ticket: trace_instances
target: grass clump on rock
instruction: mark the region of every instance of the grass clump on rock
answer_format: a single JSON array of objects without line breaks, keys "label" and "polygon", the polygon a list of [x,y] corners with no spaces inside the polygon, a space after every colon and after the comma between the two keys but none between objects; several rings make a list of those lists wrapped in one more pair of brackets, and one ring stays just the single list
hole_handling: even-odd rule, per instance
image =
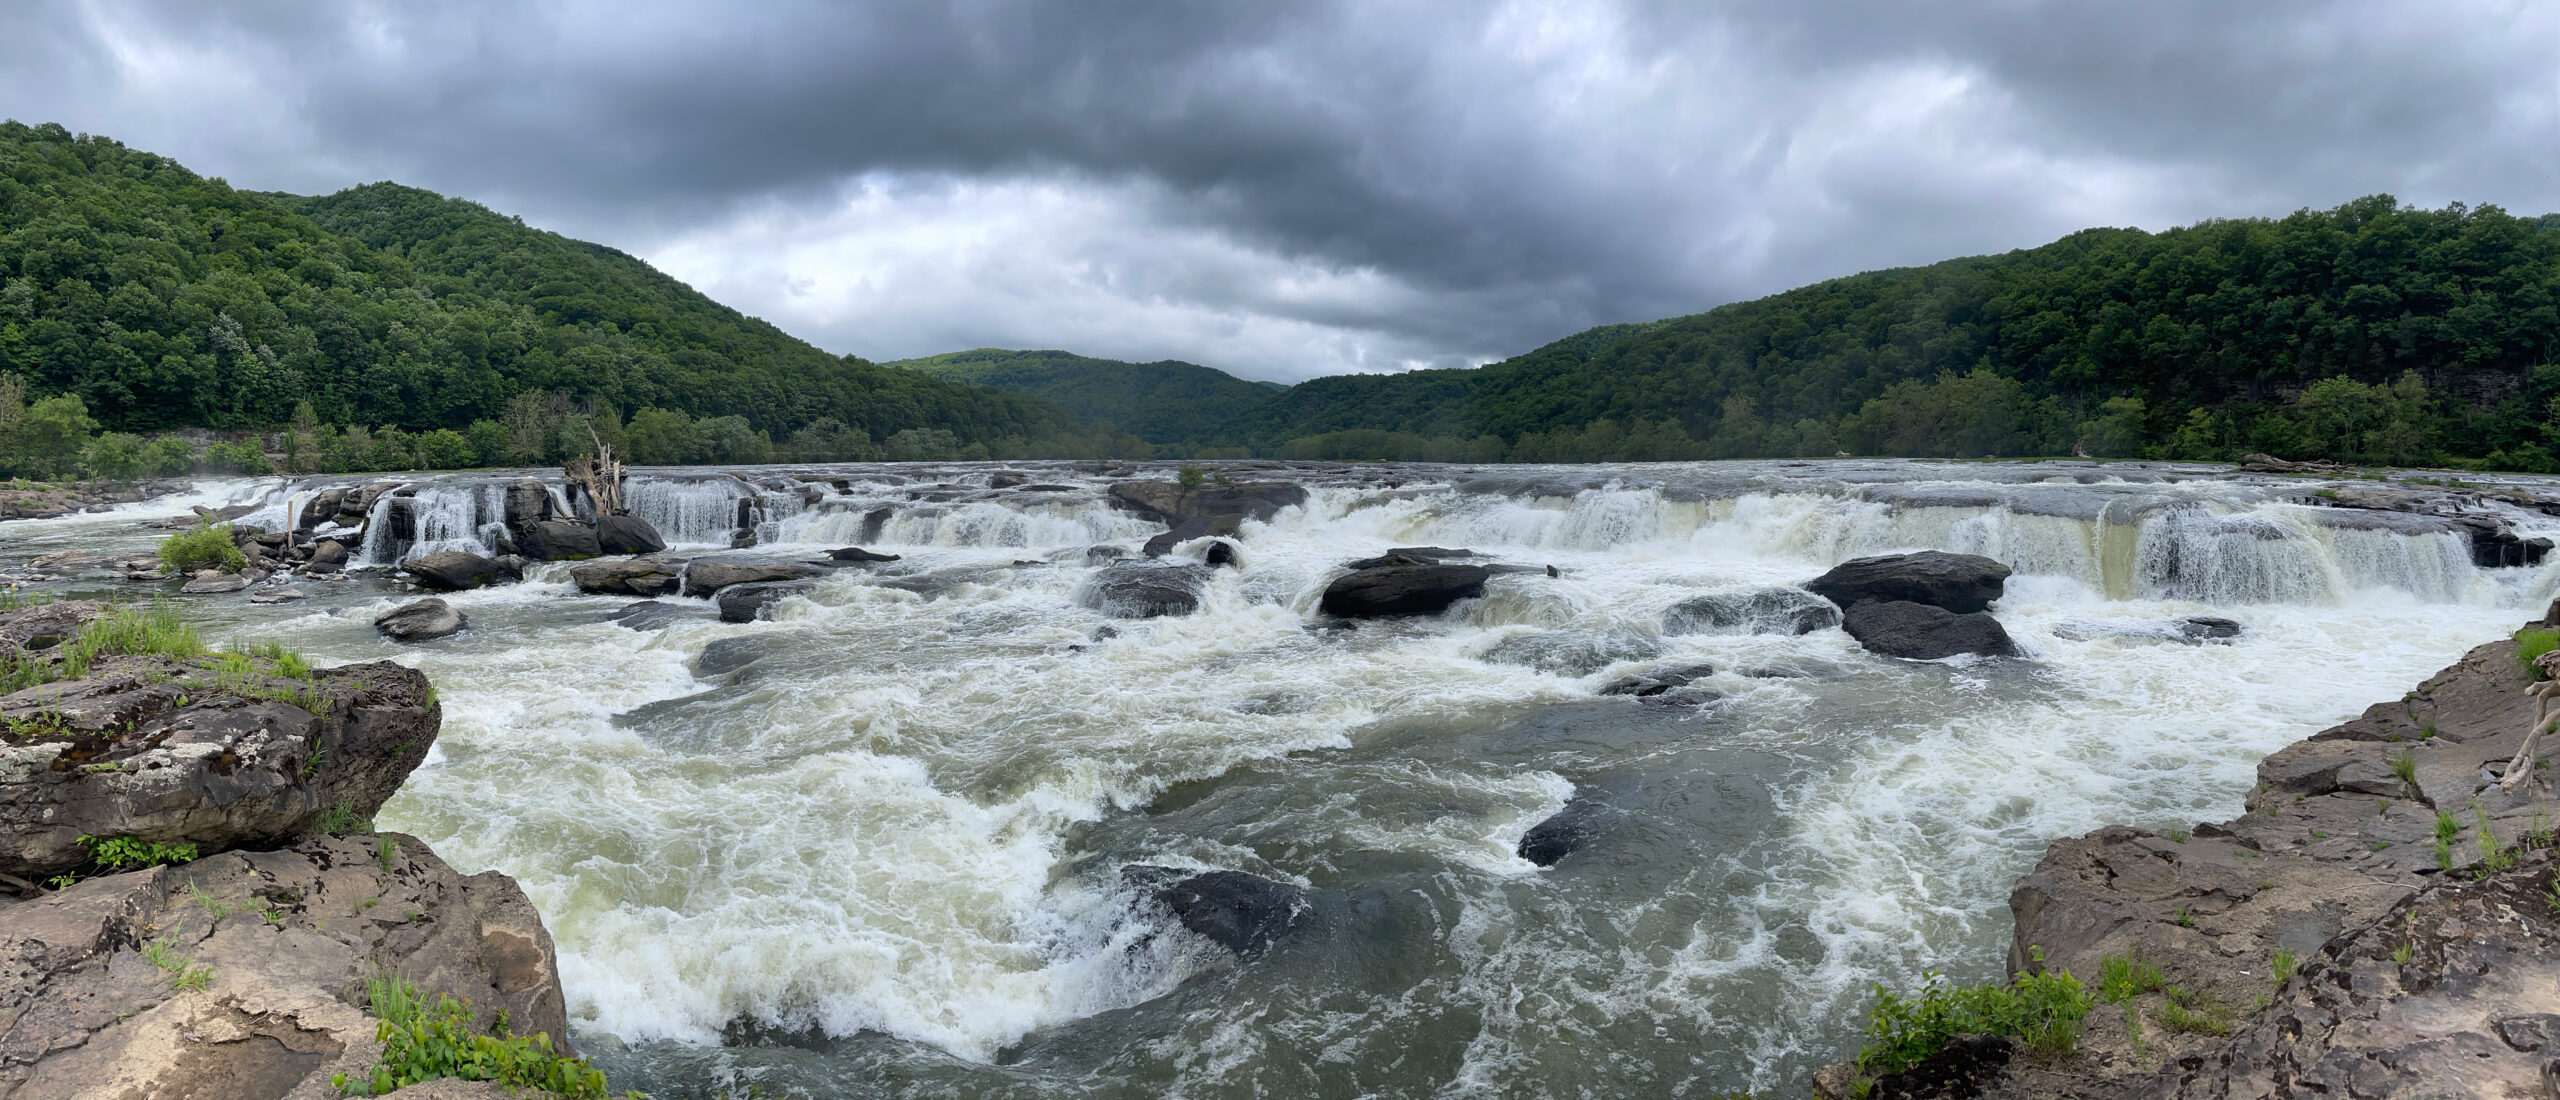
[{"label": "grass clump on rock", "polygon": [[368,1009],[379,1021],[378,1036],[383,1045],[382,1061],[367,1078],[334,1075],[332,1083],[344,1095],[381,1095],[406,1086],[439,1079],[498,1082],[512,1090],[534,1089],[572,1100],[599,1100],[609,1096],[604,1075],[581,1059],[565,1058],[553,1052],[549,1035],[539,1033],[524,1038],[508,1035],[503,1012],[493,1035],[475,1033],[471,1008],[448,996],[438,996],[432,1004],[407,980],[385,976],[367,981]]},{"label": "grass clump on rock", "polygon": [[2517,661],[2532,679],[2539,681],[2547,678],[2543,672],[2534,665],[2535,659],[2560,647],[2560,629],[2529,627],[2516,631],[2513,637],[2517,644]]},{"label": "grass clump on rock", "polygon": [[1907,1070],[1942,1049],[1955,1036],[1965,1034],[1995,1035],[2016,1039],[2032,1050],[2065,1055],[2077,1048],[2083,1020],[2096,1002],[2075,977],[2064,971],[2022,974],[2007,984],[1953,985],[1935,972],[1927,973],[1920,991],[1907,998],[1878,985],[1865,1043],[1857,1059],[1860,1074],[1872,1077]]},{"label": "grass clump on rock", "polygon": [[158,546],[157,554],[168,571],[185,574],[211,569],[227,572],[235,572],[246,567],[246,557],[234,542],[230,524],[201,523],[195,527],[168,537]]}]

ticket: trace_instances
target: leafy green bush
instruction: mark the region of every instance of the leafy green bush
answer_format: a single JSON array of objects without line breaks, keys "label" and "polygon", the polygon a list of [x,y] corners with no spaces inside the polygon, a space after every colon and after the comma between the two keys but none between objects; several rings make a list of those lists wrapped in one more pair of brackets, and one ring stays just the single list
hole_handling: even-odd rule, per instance
[{"label": "leafy green bush", "polygon": [[2517,646],[2517,662],[2535,680],[2547,679],[2534,665],[2535,659],[2555,649],[2560,649],[2560,629],[2546,629],[2529,627],[2517,631],[2514,636]]},{"label": "leafy green bush", "polygon": [[506,1036],[503,1015],[496,1035],[475,1034],[469,1006],[441,994],[429,1005],[415,985],[394,977],[378,977],[367,982],[369,1009],[379,1020],[378,1036],[383,1045],[382,1061],[368,1077],[360,1079],[343,1074],[334,1075],[331,1082],[344,1095],[380,1095],[402,1087],[442,1078],[498,1082],[512,1089],[537,1089],[571,1100],[598,1100],[607,1096],[605,1076],[582,1061],[553,1054],[548,1034],[519,1037]]},{"label": "leafy green bush", "polygon": [[203,456],[203,464],[209,472],[239,474],[270,474],[276,472],[254,438],[237,442],[216,442],[208,446]]},{"label": "leafy green bush", "polygon": [[147,444],[137,435],[118,432],[106,432],[89,441],[85,464],[95,476],[117,481],[130,481],[141,476],[145,470],[145,455]]},{"label": "leafy green bush", "polygon": [[111,873],[163,865],[188,863],[198,858],[198,848],[192,844],[165,845],[157,842],[147,842],[131,837],[98,838],[84,835],[75,841],[102,872]]},{"label": "leafy green bush", "polygon": [[1971,1033],[2014,1037],[2033,1050],[2066,1054],[2076,1047],[2083,1019],[2096,1003],[2076,978],[2064,971],[2040,974],[2021,974],[2008,984],[1952,985],[1936,972],[1925,974],[1922,989],[1908,999],[1880,986],[1858,1062],[1861,1073],[1872,1076],[1906,1070],[1941,1049],[1955,1035]]},{"label": "leafy green bush", "polygon": [[145,449],[143,456],[143,471],[147,476],[172,477],[183,475],[195,469],[199,458],[195,449],[185,438],[169,435],[154,439]]},{"label": "leafy green bush", "polygon": [[1178,468],[1177,481],[1184,489],[1198,489],[1206,480],[1206,471],[1201,467],[1193,464],[1185,463]]},{"label": "leafy green bush", "polygon": [[201,523],[195,527],[171,536],[163,541],[156,552],[168,570],[182,574],[207,569],[234,571],[246,567],[246,558],[233,541],[229,524]]}]

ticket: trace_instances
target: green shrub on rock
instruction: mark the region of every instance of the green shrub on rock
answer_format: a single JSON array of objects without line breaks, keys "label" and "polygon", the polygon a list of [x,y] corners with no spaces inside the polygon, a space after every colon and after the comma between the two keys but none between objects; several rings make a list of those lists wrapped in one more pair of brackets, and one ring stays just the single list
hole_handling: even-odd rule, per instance
[{"label": "green shrub on rock", "polygon": [[2068,971],[2020,975],[2008,984],[1952,985],[1936,972],[1924,974],[1922,990],[1908,999],[1878,985],[1867,1038],[1857,1061],[1861,1074],[1876,1076],[1906,1070],[1942,1049],[1950,1039],[1961,1034],[1998,1035],[2017,1039],[2032,1050],[2065,1054],[2076,1048],[2084,1018],[2096,1002]]},{"label": "green shrub on rock", "polygon": [[246,558],[233,541],[230,526],[226,524],[203,523],[191,529],[171,536],[158,547],[158,556],[170,571],[183,574],[209,569],[236,571],[246,566]]},{"label": "green shrub on rock", "polygon": [[378,1036],[383,1045],[382,1059],[368,1078],[334,1075],[331,1083],[345,1095],[376,1096],[410,1085],[444,1078],[499,1082],[511,1090],[536,1089],[570,1100],[600,1100],[608,1096],[605,1076],[583,1061],[554,1054],[548,1034],[519,1037],[507,1035],[502,1013],[495,1035],[476,1034],[470,1007],[445,995],[430,1004],[413,984],[395,977],[378,977],[367,982],[369,1011],[380,1020]]}]

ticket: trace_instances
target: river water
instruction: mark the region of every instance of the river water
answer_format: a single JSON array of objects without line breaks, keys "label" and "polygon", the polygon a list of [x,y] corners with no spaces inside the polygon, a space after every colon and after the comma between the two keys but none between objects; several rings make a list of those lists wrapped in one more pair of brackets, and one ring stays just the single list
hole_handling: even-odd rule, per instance
[{"label": "river water", "polygon": [[[418,647],[383,642],[368,621],[406,598],[375,572],[272,608],[228,596],[184,598],[214,637],[279,638],[325,663],[392,658],[430,673],[447,709],[438,749],[381,815],[467,872],[498,868],[521,881],[556,936],[578,1042],[624,1087],[682,1095],[990,1097],[1607,1097],[1802,1088],[1814,1068],[1853,1049],[1872,984],[1997,977],[2009,938],[2008,888],[2052,839],[2117,821],[2156,828],[2235,815],[2263,754],[2402,691],[2551,598],[2551,568],[2474,569],[2462,539],[2419,522],[2300,503],[2317,484],[2152,465],[1830,462],[1501,468],[1313,466],[1231,473],[1308,485],[1309,503],[1245,527],[1241,568],[1219,570],[1195,616],[1115,622],[1077,605],[1089,545],[1134,546],[1162,527],[1108,506],[1099,468],[1054,464],[640,470],[628,490],[634,510],[695,551],[725,546],[741,515],[781,557],[862,541],[903,561],[834,573],[767,623],[720,624],[701,600],[665,630],[633,631],[602,619],[629,600],[579,595],[556,564],[518,585],[450,596],[474,629]],[[1926,547],[1989,554],[2018,569],[1996,611],[2030,659],[1909,663],[1865,655],[1844,634],[1663,636],[1663,609],[1700,592],[1801,582],[1849,556]],[[1463,547],[1560,573],[1504,576],[1442,617],[1313,630],[1316,598],[1342,562],[1403,544]],[[1310,888],[1317,914],[1308,931],[1241,959],[1189,933],[1122,884],[1127,863],[1242,870]],[[148,548],[147,520],[199,503],[258,502],[273,523],[317,484],[208,482],[196,496],[0,528],[0,566],[56,548]],[[474,545],[496,516],[505,474],[417,476],[417,543],[366,545],[376,564],[420,548]],[[1513,854],[1523,832],[1576,797],[1605,798],[1627,815],[1583,850],[1543,870]],[[1595,693],[1619,674],[1704,662],[1716,701],[1664,706]],[[2236,644],[2171,641],[2159,625],[2195,613],[2241,620]],[[134,597],[142,587],[89,579],[52,588]],[[999,469],[1025,473],[1030,488],[985,489]],[[2560,522],[2510,513],[2529,532]]]}]

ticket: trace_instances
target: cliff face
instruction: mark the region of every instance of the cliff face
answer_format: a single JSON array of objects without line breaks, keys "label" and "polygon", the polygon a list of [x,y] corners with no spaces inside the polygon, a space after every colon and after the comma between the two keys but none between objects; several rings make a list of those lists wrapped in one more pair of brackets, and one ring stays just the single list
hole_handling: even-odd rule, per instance
[{"label": "cliff face", "polygon": [[2514,641],[2485,644],[2403,696],[2268,756],[2241,818],[2163,834],[2116,826],[2057,842],[2013,891],[2012,970],[2065,968],[2095,988],[2110,959],[2158,966],[2161,987],[2091,1013],[2080,1056],[2051,1063],[2018,1063],[1993,1095],[2025,1097],[2543,1096],[2560,1001],[2548,958],[2555,916],[2547,854],[2560,813],[2548,767],[2512,796],[2495,785],[2534,716]]}]

